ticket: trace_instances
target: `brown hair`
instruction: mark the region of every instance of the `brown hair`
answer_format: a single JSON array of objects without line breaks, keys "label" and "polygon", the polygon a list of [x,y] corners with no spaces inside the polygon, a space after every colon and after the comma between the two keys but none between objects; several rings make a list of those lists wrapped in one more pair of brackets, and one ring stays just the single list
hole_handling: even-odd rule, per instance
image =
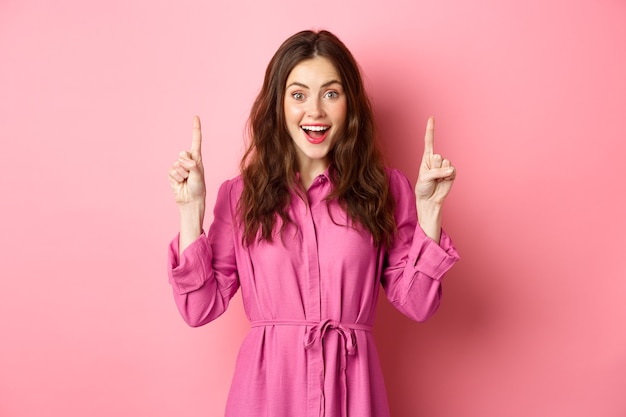
[{"label": "brown hair", "polygon": [[291,222],[287,212],[291,196],[290,191],[303,192],[296,184],[297,161],[295,148],[286,126],[283,105],[287,78],[294,67],[301,62],[318,56],[328,58],[338,71],[347,99],[347,112],[344,130],[328,154],[330,165],[329,174],[334,187],[326,200],[336,199],[352,220],[371,232],[375,244],[389,244],[396,226],[393,214],[395,203],[390,193],[388,180],[381,155],[375,144],[375,127],[372,109],[364,88],[358,65],[349,50],[336,36],[327,31],[302,31],[288,38],[279,48],[268,65],[262,87],[252,107],[248,125],[251,142],[241,161],[241,169],[244,187],[239,205],[239,209],[244,228],[244,240],[248,245],[256,239],[272,241],[278,215],[282,221],[280,230],[281,236],[286,225]]}]

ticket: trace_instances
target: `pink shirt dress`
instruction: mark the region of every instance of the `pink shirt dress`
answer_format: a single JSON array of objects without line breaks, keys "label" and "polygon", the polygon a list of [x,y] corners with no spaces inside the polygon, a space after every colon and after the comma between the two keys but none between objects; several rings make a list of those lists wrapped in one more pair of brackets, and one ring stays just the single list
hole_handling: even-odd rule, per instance
[{"label": "pink shirt dress", "polygon": [[388,170],[391,189],[397,203],[395,214],[398,232],[392,245],[386,250],[374,245],[371,235],[360,227],[355,227],[336,201],[324,201],[333,186],[326,173],[318,176],[306,193],[307,201],[293,193],[288,214],[297,226],[288,225],[282,238],[276,237],[273,243],[262,242],[247,246],[242,244],[242,229],[237,222],[236,209],[242,190],[242,179],[238,177],[223,184],[219,190],[210,229],[187,248],[178,259],[178,237],[169,246],[169,280],[172,285],[176,304],[184,320],[191,326],[201,326],[217,318],[227,309],[230,300],[240,288],[246,314],[251,323],[251,328],[240,348],[225,413],[229,417],[389,417],[389,412],[383,378],[372,332],[380,287],[384,289],[387,299],[402,313],[420,322],[434,314],[440,303],[442,277],[460,257],[447,234],[443,231],[439,245],[426,236],[418,225],[414,192],[408,179],[397,170]]}]

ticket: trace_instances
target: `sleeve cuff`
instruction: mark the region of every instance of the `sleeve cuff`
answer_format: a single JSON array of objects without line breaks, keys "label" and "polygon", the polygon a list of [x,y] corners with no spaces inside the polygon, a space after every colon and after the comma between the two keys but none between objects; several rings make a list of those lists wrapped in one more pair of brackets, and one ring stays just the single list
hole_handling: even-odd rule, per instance
[{"label": "sleeve cuff", "polygon": [[414,238],[412,247],[410,251],[410,259],[414,259],[413,265],[414,269],[419,271],[436,280],[440,280],[445,274],[460,258],[458,253],[453,243],[448,235],[442,230],[439,245],[434,241],[425,235],[418,225]]},{"label": "sleeve cuff", "polygon": [[169,281],[177,293],[182,294],[188,293],[202,287],[208,278],[206,264],[212,257],[212,252],[206,236],[203,231],[200,237],[193,242],[184,250],[179,260],[179,238],[178,234],[170,243],[168,256],[169,262],[168,269]]}]

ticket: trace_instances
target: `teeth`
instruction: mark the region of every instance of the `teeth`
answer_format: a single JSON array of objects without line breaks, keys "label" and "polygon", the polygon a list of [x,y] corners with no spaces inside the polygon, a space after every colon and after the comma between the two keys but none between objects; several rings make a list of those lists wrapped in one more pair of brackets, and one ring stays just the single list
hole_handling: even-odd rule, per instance
[{"label": "teeth", "polygon": [[324,131],[330,128],[328,127],[330,126],[302,126],[302,129],[312,131]]}]

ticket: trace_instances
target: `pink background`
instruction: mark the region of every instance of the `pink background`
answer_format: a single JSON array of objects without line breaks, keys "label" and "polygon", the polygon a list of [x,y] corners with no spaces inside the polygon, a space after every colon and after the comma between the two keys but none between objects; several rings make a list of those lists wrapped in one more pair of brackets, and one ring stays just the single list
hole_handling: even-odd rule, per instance
[{"label": "pink background", "polygon": [[167,169],[180,150],[189,146],[192,114],[203,118],[210,206],[219,183],[237,173],[244,123],[271,55],[286,37],[304,28],[329,28],[343,39],[362,66],[379,119],[389,162],[415,180],[427,116],[437,117],[436,150],[452,159],[460,176],[448,201],[444,222],[464,258],[446,278],[443,308],[426,324],[411,323],[382,300],[376,332],[394,416],[460,417],[583,416],[622,417],[626,415],[626,296],[624,169],[626,146],[626,2],[622,0],[438,1],[249,1],[67,1],[0,0],[0,188],[2,192],[0,310],[0,417],[63,416],[220,416],[223,409],[238,347],[247,329],[239,295],[223,318],[198,330],[187,327],[177,313],[166,279],[166,246],[177,229],[177,213],[166,178]]}]

